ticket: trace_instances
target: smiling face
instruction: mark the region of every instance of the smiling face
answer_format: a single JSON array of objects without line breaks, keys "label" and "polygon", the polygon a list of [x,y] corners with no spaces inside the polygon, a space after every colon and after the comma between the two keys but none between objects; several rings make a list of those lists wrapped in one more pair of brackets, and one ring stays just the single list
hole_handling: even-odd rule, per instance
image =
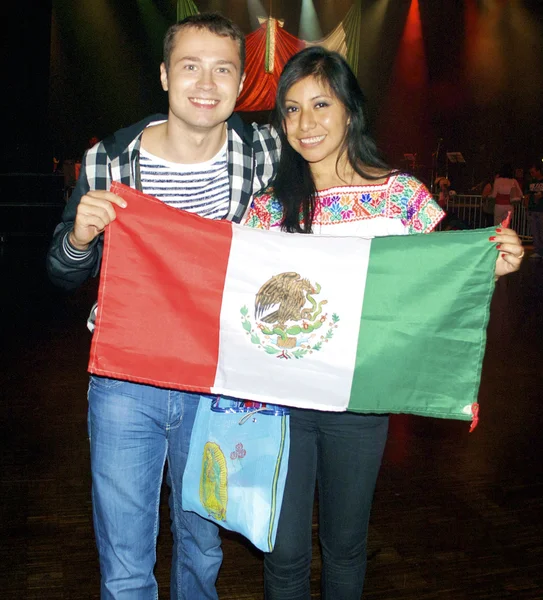
[{"label": "smiling face", "polygon": [[168,92],[169,102],[169,118],[178,122],[181,127],[191,131],[207,133],[223,127],[224,122],[232,113],[243,84],[239,46],[238,42],[226,36],[220,36],[205,30],[189,27],[181,30],[176,34],[175,43],[167,70],[165,64],[161,64],[161,81],[163,89]]},{"label": "smiling face", "polygon": [[293,84],[286,94],[284,104],[286,116],[284,123],[285,132],[289,143],[308,163],[312,172],[335,172],[338,159],[343,151],[343,146],[349,121],[348,115],[343,104],[326,84],[313,76],[309,76]]}]

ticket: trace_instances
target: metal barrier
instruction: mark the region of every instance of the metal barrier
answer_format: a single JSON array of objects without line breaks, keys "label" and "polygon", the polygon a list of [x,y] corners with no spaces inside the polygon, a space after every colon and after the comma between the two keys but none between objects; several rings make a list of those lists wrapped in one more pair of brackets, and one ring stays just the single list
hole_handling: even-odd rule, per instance
[{"label": "metal barrier", "polygon": [[533,236],[531,230],[531,225],[528,211],[524,205],[520,203],[514,205],[512,221],[510,227],[515,230],[523,242],[533,242]]},{"label": "metal barrier", "polygon": [[[438,225],[438,230],[450,228],[464,228],[471,229],[489,227],[493,225],[493,215],[484,212],[482,196],[478,195],[467,195],[455,194],[450,196],[445,209],[447,213],[447,217]],[[532,242],[532,237],[528,212],[522,203],[516,203],[513,209],[513,213],[510,228],[515,230],[523,242]],[[434,197],[437,202],[438,197],[436,194]]]}]

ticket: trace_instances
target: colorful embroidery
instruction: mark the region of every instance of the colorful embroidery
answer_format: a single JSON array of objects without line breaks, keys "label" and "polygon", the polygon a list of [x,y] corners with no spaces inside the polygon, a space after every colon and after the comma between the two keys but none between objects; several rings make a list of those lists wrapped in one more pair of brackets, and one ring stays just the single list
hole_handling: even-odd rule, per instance
[{"label": "colorful embroidery", "polygon": [[[380,216],[400,220],[407,228],[409,233],[419,233],[432,231],[442,218],[443,214],[424,185],[420,181],[408,174],[392,175],[385,183],[371,185],[338,187],[318,192],[314,221],[314,225],[329,225],[370,219]],[[272,193],[268,191],[262,195],[256,196],[248,213],[246,225],[262,229],[268,229],[280,226],[282,218],[282,210],[280,202],[276,200]]]}]

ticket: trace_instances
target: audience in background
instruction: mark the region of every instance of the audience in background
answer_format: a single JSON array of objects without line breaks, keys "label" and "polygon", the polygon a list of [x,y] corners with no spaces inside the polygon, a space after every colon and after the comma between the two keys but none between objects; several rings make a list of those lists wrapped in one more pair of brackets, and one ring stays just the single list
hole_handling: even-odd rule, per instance
[{"label": "audience in background", "polygon": [[451,184],[449,179],[442,176],[438,176],[435,181],[435,184],[438,195],[437,201],[439,205],[443,210],[447,209],[448,204],[451,192],[450,187]]},{"label": "audience in background", "polygon": [[513,178],[513,169],[511,163],[506,163],[502,165],[494,182],[491,196],[495,199],[494,214],[494,225],[498,225],[504,221],[508,213],[513,213],[513,207],[512,203],[520,201],[522,197],[522,192],[517,180]]},{"label": "audience in background", "polygon": [[488,177],[481,182],[482,211],[481,220],[481,226],[486,227],[493,225],[495,199],[492,197],[492,193],[494,182],[498,175],[496,174]]},{"label": "audience in background", "polygon": [[523,192],[526,184],[526,180],[524,174],[524,169],[519,167],[517,167],[514,172],[514,177],[517,181],[522,191],[523,189]]},{"label": "audience in background", "polygon": [[531,180],[528,186],[528,207],[531,230],[533,237],[534,251],[529,258],[535,259],[539,259],[543,257],[543,176],[541,164],[533,164],[529,170]]}]

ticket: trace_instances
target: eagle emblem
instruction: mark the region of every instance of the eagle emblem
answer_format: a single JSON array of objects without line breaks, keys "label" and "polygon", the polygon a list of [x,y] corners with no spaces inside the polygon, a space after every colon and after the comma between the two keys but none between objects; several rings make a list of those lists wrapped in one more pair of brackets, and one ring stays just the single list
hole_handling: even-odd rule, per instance
[{"label": "eagle emblem", "polygon": [[[252,324],[247,306],[241,307],[242,327],[250,337],[252,343],[263,349],[269,354],[275,355],[279,358],[302,358],[308,354],[321,350],[324,344],[331,339],[340,318],[334,313],[328,320],[328,314],[323,312],[323,306],[329,302],[325,299],[318,301],[313,297],[320,294],[321,286],[295,272],[285,272],[273,276],[261,286],[255,296],[254,313],[256,328]],[[328,327],[324,332],[320,331],[327,322]]]}]

